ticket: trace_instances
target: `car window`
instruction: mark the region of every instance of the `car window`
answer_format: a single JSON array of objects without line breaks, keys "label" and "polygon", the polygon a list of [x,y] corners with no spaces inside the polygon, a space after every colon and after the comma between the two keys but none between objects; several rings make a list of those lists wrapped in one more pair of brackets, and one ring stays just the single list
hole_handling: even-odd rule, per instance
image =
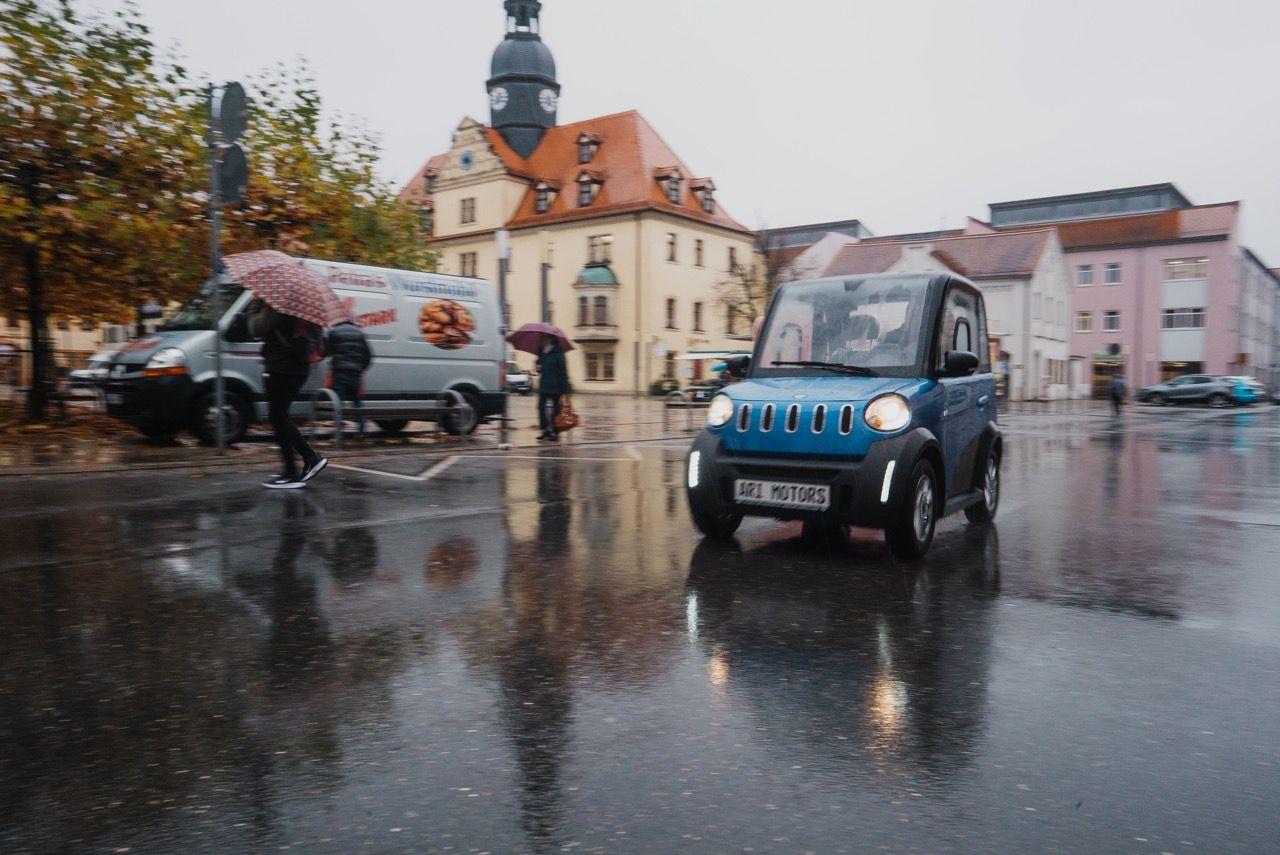
[{"label": "car window", "polygon": [[946,351],[951,350],[968,351],[982,357],[980,350],[975,348],[975,334],[978,327],[978,307],[976,297],[969,291],[953,286],[948,289],[944,302],[935,357],[935,366],[942,370]]}]

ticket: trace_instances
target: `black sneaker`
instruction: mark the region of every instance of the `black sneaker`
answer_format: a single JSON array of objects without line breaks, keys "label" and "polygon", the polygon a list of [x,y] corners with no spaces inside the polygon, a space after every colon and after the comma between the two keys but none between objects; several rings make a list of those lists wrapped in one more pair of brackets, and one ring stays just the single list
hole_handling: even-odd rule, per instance
[{"label": "black sneaker", "polygon": [[281,475],[263,483],[263,486],[269,489],[302,489],[306,484],[296,476]]},{"label": "black sneaker", "polygon": [[298,480],[303,484],[307,483],[322,471],[328,464],[327,459],[319,455],[312,464],[306,467]]}]

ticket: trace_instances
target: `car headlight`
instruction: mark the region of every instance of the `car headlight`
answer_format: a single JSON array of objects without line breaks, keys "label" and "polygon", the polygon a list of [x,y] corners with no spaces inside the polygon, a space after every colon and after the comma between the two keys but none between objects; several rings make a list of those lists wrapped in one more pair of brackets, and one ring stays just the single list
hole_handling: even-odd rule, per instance
[{"label": "car headlight", "polygon": [[186,365],[185,354],[181,349],[171,347],[158,350],[148,361],[143,372],[146,377],[186,374]]},{"label": "car headlight", "polygon": [[707,426],[712,427],[719,427],[729,422],[733,416],[734,406],[732,400],[726,395],[717,395],[711,402],[708,408],[707,417]]},{"label": "car headlight", "polygon": [[911,413],[910,406],[905,398],[897,394],[886,394],[871,401],[864,412],[864,419],[867,425],[875,430],[883,432],[893,432],[905,427],[911,421]]}]

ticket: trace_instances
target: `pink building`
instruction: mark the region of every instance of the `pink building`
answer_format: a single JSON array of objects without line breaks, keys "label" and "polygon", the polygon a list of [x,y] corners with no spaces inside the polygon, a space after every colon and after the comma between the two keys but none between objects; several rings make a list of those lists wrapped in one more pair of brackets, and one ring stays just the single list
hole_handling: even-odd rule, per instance
[{"label": "pink building", "polygon": [[1122,371],[1130,388],[1152,384],[1183,373],[1249,374],[1269,384],[1277,380],[1277,329],[1280,322],[1280,279],[1237,241],[1239,202],[1194,206],[1171,184],[1150,186],[992,204],[991,219],[994,228],[1023,228],[1031,224],[1056,224],[1068,267],[1071,321],[1070,353],[1083,382],[1097,390],[1114,374]]}]

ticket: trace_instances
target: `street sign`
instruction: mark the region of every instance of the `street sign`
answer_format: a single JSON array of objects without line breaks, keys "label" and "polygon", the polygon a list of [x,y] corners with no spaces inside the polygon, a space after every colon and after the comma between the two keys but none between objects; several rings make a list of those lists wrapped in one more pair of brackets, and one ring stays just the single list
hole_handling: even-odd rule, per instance
[{"label": "street sign", "polygon": [[244,200],[248,179],[248,169],[246,156],[238,144],[220,147],[218,172],[219,200],[222,205],[238,204]]},{"label": "street sign", "polygon": [[234,143],[244,132],[247,126],[248,114],[247,100],[244,88],[237,81],[225,85],[223,92],[215,107],[217,127],[223,143]]},{"label": "street sign", "polygon": [[509,259],[510,253],[509,232],[505,229],[498,229],[495,234],[497,249],[497,254],[499,259]]}]

